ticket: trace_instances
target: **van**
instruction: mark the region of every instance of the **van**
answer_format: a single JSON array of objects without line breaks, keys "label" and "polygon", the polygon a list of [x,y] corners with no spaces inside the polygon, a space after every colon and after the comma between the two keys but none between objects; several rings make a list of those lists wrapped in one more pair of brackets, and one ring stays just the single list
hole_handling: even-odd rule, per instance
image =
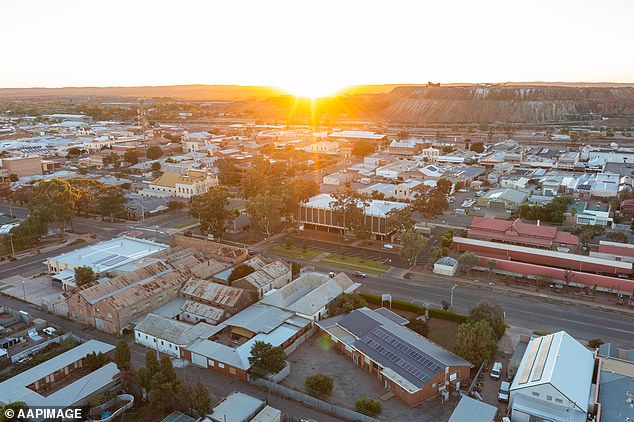
[{"label": "van", "polygon": [[466,215],[466,211],[463,209],[459,208],[454,210],[455,214],[460,215]]},{"label": "van", "polygon": [[501,384],[498,394],[498,401],[504,402],[508,402],[509,400],[510,388],[510,383],[506,381],[502,381]]},{"label": "van", "polygon": [[502,369],[503,366],[501,362],[495,362],[493,365],[493,366],[490,373],[490,377],[493,379],[499,379],[501,375]]}]

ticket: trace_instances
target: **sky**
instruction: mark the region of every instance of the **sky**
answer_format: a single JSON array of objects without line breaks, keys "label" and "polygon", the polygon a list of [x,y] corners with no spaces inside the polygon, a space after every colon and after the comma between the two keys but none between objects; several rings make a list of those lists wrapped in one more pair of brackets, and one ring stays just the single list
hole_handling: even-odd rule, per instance
[{"label": "sky", "polygon": [[346,86],[364,84],[533,81],[570,82],[634,82],[634,61],[631,20],[634,15],[634,1],[624,0],[473,1],[339,0],[304,1],[250,0],[197,1],[127,0],[94,1],[88,0],[19,0],[2,3],[0,87],[125,86],[193,84],[228,84],[273,86],[297,93],[324,94]]}]

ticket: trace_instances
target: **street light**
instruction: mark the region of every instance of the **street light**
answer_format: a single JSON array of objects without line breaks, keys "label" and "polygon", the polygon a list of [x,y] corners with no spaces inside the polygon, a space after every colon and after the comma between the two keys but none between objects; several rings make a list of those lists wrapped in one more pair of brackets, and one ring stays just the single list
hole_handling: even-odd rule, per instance
[{"label": "street light", "polygon": [[451,311],[453,305],[454,289],[458,286],[456,283],[451,289],[450,305],[450,309]]},{"label": "street light", "polygon": [[25,281],[23,280],[22,279],[23,293],[25,303],[27,301],[25,287]]}]

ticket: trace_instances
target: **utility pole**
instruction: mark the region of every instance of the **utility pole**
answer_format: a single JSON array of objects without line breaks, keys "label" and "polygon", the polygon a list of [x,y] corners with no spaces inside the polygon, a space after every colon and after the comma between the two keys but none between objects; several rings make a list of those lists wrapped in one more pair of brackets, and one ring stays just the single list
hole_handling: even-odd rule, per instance
[{"label": "utility pole", "polygon": [[455,284],[451,289],[450,306],[450,310],[452,310],[453,302],[454,293],[454,289],[459,285]]},{"label": "utility pole", "polygon": [[15,253],[13,239],[13,235],[11,232],[9,235],[11,247],[12,253],[12,257],[15,258]]}]

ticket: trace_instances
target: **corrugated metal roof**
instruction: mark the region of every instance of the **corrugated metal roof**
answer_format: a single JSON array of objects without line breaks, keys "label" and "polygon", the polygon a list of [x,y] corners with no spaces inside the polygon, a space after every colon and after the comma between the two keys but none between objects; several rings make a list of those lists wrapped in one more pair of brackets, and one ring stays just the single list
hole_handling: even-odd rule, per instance
[{"label": "corrugated metal roof", "polygon": [[140,324],[135,327],[135,331],[168,341],[168,342],[179,345],[188,345],[198,338],[206,338],[212,335],[216,328],[209,324],[202,322],[193,325],[149,313]]},{"label": "corrugated metal roof", "polygon": [[193,298],[197,298],[215,304],[223,306],[232,307],[238,305],[241,300],[250,300],[249,294],[244,290],[216,283],[210,281],[192,278],[185,285],[181,290],[181,294]]},{"label": "corrugated metal roof", "polygon": [[181,310],[184,312],[190,313],[195,315],[204,320],[208,323],[213,324],[217,324],[221,322],[226,318],[228,314],[225,310],[209,305],[197,302],[190,300],[188,300],[182,305]]}]

